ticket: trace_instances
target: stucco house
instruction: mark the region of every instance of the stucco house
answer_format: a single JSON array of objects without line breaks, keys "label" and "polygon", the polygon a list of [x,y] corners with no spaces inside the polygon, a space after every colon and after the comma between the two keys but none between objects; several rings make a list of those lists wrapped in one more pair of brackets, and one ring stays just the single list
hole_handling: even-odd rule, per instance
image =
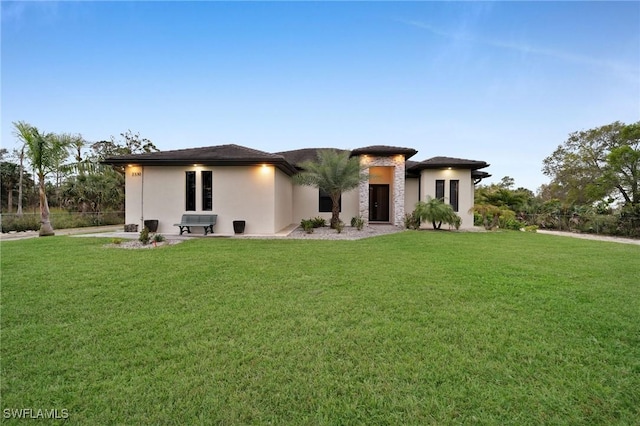
[{"label": "stucco house", "polygon": [[[176,233],[175,225],[184,213],[218,214],[215,234],[233,234],[233,220],[246,220],[245,233],[272,235],[306,218],[320,216],[329,220],[331,216],[330,198],[315,188],[295,185],[291,177],[300,171],[302,161],[316,159],[318,148],[313,148],[274,153],[265,152],[238,145],[231,144],[217,146],[108,157],[103,163],[124,167],[126,175],[125,223],[142,225],[144,220],[159,220],[158,233]],[[405,213],[412,212],[417,202],[430,196],[440,198],[451,204],[462,220],[462,228],[473,227],[473,215],[468,211],[474,205],[474,185],[490,174],[480,170],[489,166],[486,162],[446,157],[435,157],[419,162],[409,160],[418,152],[410,148],[387,146],[370,146],[350,151],[350,155],[358,157],[361,165],[368,167],[370,178],[356,189],[342,194],[340,218],[347,223],[355,216],[360,216],[370,223],[388,223],[403,226]]]}]

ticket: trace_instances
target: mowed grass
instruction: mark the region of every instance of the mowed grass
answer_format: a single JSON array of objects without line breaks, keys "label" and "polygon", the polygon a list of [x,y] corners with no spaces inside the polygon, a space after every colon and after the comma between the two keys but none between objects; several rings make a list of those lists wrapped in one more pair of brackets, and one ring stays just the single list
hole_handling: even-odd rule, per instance
[{"label": "mowed grass", "polygon": [[150,250],[105,249],[108,239],[55,237],[2,243],[1,408],[66,409],[72,424],[515,424],[638,424],[640,417],[640,247],[526,233],[407,232],[357,241],[201,239]]}]

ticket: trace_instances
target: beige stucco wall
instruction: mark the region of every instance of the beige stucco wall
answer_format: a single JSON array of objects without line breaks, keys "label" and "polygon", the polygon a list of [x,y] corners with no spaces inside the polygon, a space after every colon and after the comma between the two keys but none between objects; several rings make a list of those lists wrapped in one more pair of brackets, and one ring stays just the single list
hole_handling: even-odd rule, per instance
[{"label": "beige stucco wall", "polygon": [[215,168],[213,179],[213,203],[214,213],[218,214],[218,223],[215,230],[220,233],[233,233],[233,220],[246,220],[245,233],[260,234],[270,234],[275,232],[275,168],[271,166],[229,166]]},{"label": "beige stucco wall", "polygon": [[[159,221],[159,225],[158,232],[165,233],[175,232],[178,228],[171,225],[178,222],[185,209],[185,193],[186,189],[185,178],[185,168],[181,167],[144,167],[143,172],[143,220],[155,219]],[[199,171],[212,169],[201,169],[191,168],[188,170],[197,170],[196,177],[197,188],[200,188],[200,183],[201,177]],[[201,194],[198,190],[196,198],[197,208],[201,210]]]},{"label": "beige stucco wall", "polygon": [[420,199],[424,201],[428,196],[435,197],[435,184],[436,180],[445,180],[445,202],[449,203],[450,192],[449,180],[459,180],[459,211],[456,213],[462,218],[462,223],[461,228],[473,228],[473,214],[468,212],[473,207],[474,199],[473,183],[470,170],[460,169],[441,169],[439,170],[423,170],[421,174],[421,190]]},{"label": "beige stucco wall", "polygon": [[[293,223],[298,223],[303,219],[307,219],[317,217],[321,217],[327,220],[327,224],[331,218],[331,212],[319,213],[319,189],[307,186],[293,185]],[[358,216],[358,191],[355,189],[342,194],[342,200],[340,218],[345,224],[349,225],[352,217]]]},{"label": "beige stucco wall", "polygon": [[[292,187],[289,178],[273,166],[264,166],[236,166],[216,167],[202,166],[144,167],[135,166],[127,167],[126,176],[126,203],[125,222],[142,225],[144,220],[155,219],[159,221],[158,233],[178,233],[178,228],[172,224],[179,222],[182,215],[186,213],[203,214],[217,214],[218,218],[214,231],[221,234],[233,234],[233,220],[246,220],[245,233],[272,234],[292,223],[291,215]],[[212,171],[213,181],[213,211],[202,211],[202,184],[200,172],[205,170]],[[185,171],[196,171],[196,211],[185,211],[186,180]],[[203,233],[202,228],[194,228],[193,232]]]},{"label": "beige stucco wall", "polygon": [[405,213],[409,214],[414,211],[416,203],[418,202],[419,192],[419,178],[405,178]]},{"label": "beige stucco wall", "polygon": [[125,168],[125,224],[136,224],[141,225],[142,223],[141,198],[142,180],[142,167],[138,166],[129,166]]},{"label": "beige stucco wall", "polygon": [[274,228],[276,232],[285,228],[293,223],[293,185],[290,177],[278,169],[276,169],[275,172],[275,213],[274,211],[275,221]]},{"label": "beige stucco wall", "polygon": [[[170,226],[166,226],[168,221],[172,221],[171,224],[179,221],[184,205],[184,193],[185,181],[183,168],[175,167],[165,167],[161,169],[153,167],[127,166],[125,172],[125,224],[138,224],[141,231],[145,219],[159,219],[159,232],[171,232]],[[179,196],[180,203],[175,202]]]}]

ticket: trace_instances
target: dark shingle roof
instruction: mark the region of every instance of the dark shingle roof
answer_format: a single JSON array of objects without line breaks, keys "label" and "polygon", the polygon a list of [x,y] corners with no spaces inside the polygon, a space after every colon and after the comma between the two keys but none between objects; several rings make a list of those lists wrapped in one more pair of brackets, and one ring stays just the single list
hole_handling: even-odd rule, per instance
[{"label": "dark shingle roof", "polygon": [[[195,148],[116,156],[106,158],[102,163],[116,165],[125,165],[130,164],[155,166],[166,165],[241,165],[272,164],[288,175],[292,175],[298,172],[299,166],[302,162],[316,159],[318,150],[328,149],[339,151],[348,151],[335,148],[310,148],[274,153],[270,153],[234,144],[223,145]],[[407,174],[411,176],[418,176],[420,170],[451,167],[475,170],[490,166],[486,162],[448,157],[434,157],[420,162],[406,161],[405,166]],[[404,155],[406,160],[416,154],[416,150],[408,148],[378,145],[355,149],[351,152],[351,156],[370,154],[371,155]],[[491,176],[484,172],[479,172],[473,177],[482,178]]]},{"label": "dark shingle roof", "polygon": [[477,183],[481,181],[481,180],[492,176],[492,175],[485,171],[473,170],[471,173],[472,178],[477,181],[475,182]]},{"label": "dark shingle roof", "polygon": [[437,169],[447,167],[451,167],[475,170],[487,167],[490,165],[483,161],[472,160],[449,157],[439,156],[437,157],[433,157],[418,163],[410,167],[410,171],[417,171],[425,169]]},{"label": "dark shingle roof", "polygon": [[354,149],[351,153],[352,156],[362,155],[366,154],[375,155],[394,155],[401,154],[405,156],[405,160],[408,159],[417,153],[415,149],[403,147],[398,147],[382,145],[376,145]]},{"label": "dark shingle roof", "polygon": [[412,171],[412,167],[418,164],[419,164],[419,162],[410,160],[406,160],[408,161],[405,161],[405,174],[407,178],[419,178],[420,176],[419,170]]},{"label": "dark shingle roof", "polygon": [[196,148],[116,156],[106,158],[102,163],[117,165],[133,164],[142,165],[185,165],[189,164],[210,165],[252,165],[261,163],[266,164],[273,164],[289,175],[295,174],[296,170],[283,156],[233,144]]},{"label": "dark shingle roof", "polygon": [[313,161],[317,160],[317,153],[322,150],[347,151],[335,148],[306,148],[296,150],[286,151],[275,153],[282,156],[290,163],[297,167],[302,163],[306,161]]}]

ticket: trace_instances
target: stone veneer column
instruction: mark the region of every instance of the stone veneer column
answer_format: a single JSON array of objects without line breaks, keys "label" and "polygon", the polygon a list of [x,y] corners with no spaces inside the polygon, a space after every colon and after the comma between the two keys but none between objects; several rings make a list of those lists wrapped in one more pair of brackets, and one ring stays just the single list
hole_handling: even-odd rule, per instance
[{"label": "stone veneer column", "polygon": [[[397,226],[404,226],[405,206],[405,159],[403,155],[399,154],[394,156],[386,156],[382,157],[367,155],[360,155],[360,164],[364,167],[374,167],[379,166],[394,167],[393,179],[391,191],[392,200],[390,200],[393,207],[393,216],[390,221]],[[361,217],[368,221],[369,213],[369,181],[365,181],[360,184],[359,189],[359,213]]]}]

